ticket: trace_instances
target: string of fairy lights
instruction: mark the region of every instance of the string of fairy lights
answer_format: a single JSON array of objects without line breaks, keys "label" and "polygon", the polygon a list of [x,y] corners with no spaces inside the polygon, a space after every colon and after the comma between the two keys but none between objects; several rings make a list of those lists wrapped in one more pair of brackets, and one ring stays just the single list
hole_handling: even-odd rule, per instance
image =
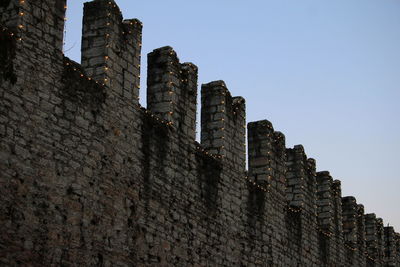
[{"label": "string of fairy lights", "polygon": [[220,105],[221,103],[222,108],[221,113],[222,111],[221,122],[221,126],[220,131],[222,132],[221,136],[222,140],[223,141],[219,150],[219,153],[223,159],[224,155],[225,157],[225,136],[227,133],[225,125],[225,116],[226,110],[225,112],[226,106],[225,104],[226,100],[226,92],[227,90],[225,86],[223,86],[222,93],[222,99]]},{"label": "string of fairy lights", "polygon": [[[172,126],[173,123],[173,119],[174,101],[174,95],[175,97],[174,90],[174,82],[172,81],[174,72],[170,71],[167,79],[167,86],[169,99],[169,104],[170,106],[169,111],[167,115],[167,119]],[[172,61],[169,63],[170,65],[172,71],[174,67],[174,62]],[[171,58],[173,55],[174,57],[174,53],[172,50],[170,53]],[[180,69],[180,73],[182,73],[181,71]]]},{"label": "string of fairy lights", "polygon": [[[108,56],[110,53],[110,48],[112,28],[110,27],[111,23],[112,15],[112,10],[108,10],[110,11],[107,11],[107,20],[106,25],[108,26],[106,29],[105,37],[106,43],[105,48],[106,46],[106,56],[104,56],[105,63],[104,67],[104,71],[103,86],[108,85],[112,86],[111,85],[111,79],[109,82],[109,77],[112,77],[112,71],[109,67],[110,61],[110,57]],[[107,4],[111,7],[112,7],[116,8],[116,4],[115,6],[110,0]]]},{"label": "string of fairy lights", "polygon": [[[66,53],[65,48],[67,36],[67,18],[68,17],[64,16],[64,27],[63,36],[63,40],[62,51],[64,55],[65,51]],[[65,10],[64,14],[66,14],[67,6],[65,3],[64,8],[64,12]]]},{"label": "string of fairy lights", "polygon": [[[19,30],[22,31],[25,29],[24,22],[24,17],[26,13],[26,9],[25,7],[26,3],[25,0],[20,0],[19,3],[19,10],[18,14],[20,18],[20,22],[18,26]],[[23,41],[22,36],[22,35],[16,39],[19,41]]]},{"label": "string of fairy lights", "polygon": [[[168,94],[170,95],[169,101],[171,106],[167,121],[157,116],[150,111],[142,107],[138,104],[136,108],[160,123],[170,127],[174,128],[173,118],[174,100],[174,88],[175,84],[172,80],[173,71],[169,72],[171,79],[167,81]],[[73,71],[77,72],[80,77],[87,80],[95,83],[100,86],[106,86],[111,84],[109,78],[111,76],[109,64],[109,57],[110,56],[105,56],[105,65],[104,67],[105,73],[110,73],[109,76],[105,76],[102,82],[100,82],[84,73],[75,67],[71,67]],[[220,131],[222,131],[221,139],[225,139],[226,131],[226,90],[222,90],[222,96],[223,100],[221,102],[222,107],[221,111],[223,115],[221,119],[221,126]],[[224,154],[225,144],[223,141],[218,154],[214,154],[205,149],[200,146],[195,147],[197,150],[207,156],[219,160],[224,159]],[[267,187],[256,182],[251,176],[245,175],[244,180],[257,189],[266,192],[270,192],[271,183],[267,183]],[[21,18],[17,28],[21,31],[25,29],[23,16],[24,17],[26,13],[26,0],[19,0],[20,5],[18,14]],[[23,41],[22,35],[19,36],[12,30],[5,26],[1,27],[1,31],[20,42]],[[106,47],[108,49],[111,48],[111,35],[112,29],[106,32],[106,38],[107,42]],[[325,236],[329,238],[334,236],[333,232],[328,232],[320,228],[316,229]],[[303,207],[298,207],[294,208],[289,206],[286,208],[291,212],[298,213],[303,211]],[[376,261],[366,250],[363,254],[370,260],[374,262]],[[269,166],[272,166],[271,151],[267,151]],[[111,11],[107,15],[107,26],[111,26]],[[358,250],[358,249],[345,243],[346,248],[354,252]],[[271,173],[272,168],[267,166],[268,180],[272,179]],[[339,197],[341,194],[339,190],[335,189],[333,193],[335,197]],[[279,136],[274,140],[276,143],[282,141],[283,137]],[[110,1],[108,4],[114,8],[119,8]],[[66,61],[65,66],[71,66],[72,62]],[[139,63],[137,67],[140,71],[140,59],[141,55],[139,55]],[[136,21],[129,24],[133,26],[139,22]],[[246,143],[243,143],[245,153],[246,155]],[[64,28],[64,41],[66,34],[66,28]],[[170,65],[173,67],[174,62],[170,61]],[[63,42],[63,52],[65,48],[65,42]],[[271,133],[266,136],[271,139]],[[268,128],[272,129],[272,125],[268,125]],[[358,218],[364,215],[362,214],[358,214]],[[140,83],[136,86],[140,89]],[[243,128],[246,129],[246,125],[244,124]],[[67,9],[66,4],[63,8]],[[63,20],[67,21],[66,16]],[[303,176],[300,180],[304,181]],[[138,46],[141,47],[141,41]],[[107,55],[109,54],[109,51],[107,50]],[[172,51],[170,55],[174,55]],[[239,110],[237,106],[235,110]],[[304,189],[304,185],[300,188]],[[364,236],[364,243],[366,240]],[[331,202],[330,205],[332,207]]]},{"label": "string of fairy lights", "polygon": [[[239,105],[244,103],[244,99],[240,99],[242,100],[239,100],[236,106],[233,111],[234,116],[235,115],[239,113]],[[240,159],[244,162],[247,154],[247,145],[245,141],[243,144],[243,158]],[[246,134],[247,125],[246,124],[246,116],[244,113],[244,123],[243,127],[242,136],[245,136]]]}]

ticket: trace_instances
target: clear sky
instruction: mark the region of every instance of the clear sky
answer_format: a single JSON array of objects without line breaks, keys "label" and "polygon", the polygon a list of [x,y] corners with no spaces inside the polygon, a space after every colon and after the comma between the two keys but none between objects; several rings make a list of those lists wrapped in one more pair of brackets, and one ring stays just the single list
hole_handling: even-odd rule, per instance
[{"label": "clear sky", "polygon": [[[285,133],[288,148],[302,143],[308,156],[316,159],[318,170],[328,170],[334,178],[342,181],[343,196],[352,195],[365,206],[367,213],[373,212],[400,231],[400,48],[400,0],[392,0],[205,0],[199,1],[177,0],[116,0],[126,18],[138,18],[144,23],[143,34],[141,104],[145,106],[146,92],[146,54],[156,48],[167,45],[174,47],[182,62],[192,62],[199,67],[199,85],[214,80],[224,80],[233,95],[243,96],[247,102],[247,121],[267,119],[273,123],[275,129]],[[80,63],[80,44],[83,0],[68,0],[66,55]]]}]

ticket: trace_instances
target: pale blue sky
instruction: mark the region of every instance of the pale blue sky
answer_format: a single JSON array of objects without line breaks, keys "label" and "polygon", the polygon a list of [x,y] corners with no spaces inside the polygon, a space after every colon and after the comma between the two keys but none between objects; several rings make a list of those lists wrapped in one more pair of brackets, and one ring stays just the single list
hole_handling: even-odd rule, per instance
[{"label": "pale blue sky", "polygon": [[[398,168],[400,161],[400,0],[241,0],[205,0],[199,1],[177,0],[116,0],[126,18],[138,18],[144,23],[143,34],[141,103],[145,106],[146,74],[146,54],[156,48],[167,45],[174,47],[182,62],[189,61],[199,66],[199,84],[221,79],[225,81],[233,95],[241,95],[247,100],[247,121],[269,119],[277,130],[281,131],[286,135],[287,147],[303,143],[308,156],[317,159],[317,170],[329,170],[333,177],[342,181],[343,196],[354,195],[358,202],[364,204],[367,212],[373,212],[400,231],[400,177]],[[79,62],[82,12],[83,0],[70,0],[68,4],[67,38],[65,47],[67,56]]]}]

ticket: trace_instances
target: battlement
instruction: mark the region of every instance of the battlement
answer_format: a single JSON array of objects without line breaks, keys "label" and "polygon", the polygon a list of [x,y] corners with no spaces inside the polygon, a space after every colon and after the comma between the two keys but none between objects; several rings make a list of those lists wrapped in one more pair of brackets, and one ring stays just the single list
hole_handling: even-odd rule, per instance
[{"label": "battlement", "polygon": [[387,226],[389,227],[384,227],[384,243],[385,241],[384,256],[385,256],[384,261],[387,265],[388,266],[395,266],[398,262],[397,260],[398,256],[396,244],[396,234],[393,227]]},{"label": "battlement", "polygon": [[334,214],[333,207],[334,207],[333,198],[334,193],[333,190],[333,179],[328,171],[324,171],[320,172],[317,172],[317,178],[316,176],[317,186],[317,203],[318,219],[319,227],[330,234],[333,230],[333,212]]},{"label": "battlement", "polygon": [[113,93],[118,97],[126,99],[127,102],[132,102],[137,105],[139,101],[141,44],[142,34],[142,24],[138,19],[123,20],[121,12],[114,1],[103,1],[99,0],[85,3],[84,8],[83,24],[82,43],[82,65],[88,74],[103,85],[108,87],[109,94]]},{"label": "battlement", "polygon": [[272,124],[266,120],[261,121],[248,123],[249,173],[249,178],[251,182],[256,184],[265,191],[269,192],[272,186],[274,191],[284,195],[284,190],[286,185],[285,170],[285,160],[286,156],[285,151],[285,137],[282,133],[274,131]]},{"label": "battlement", "polygon": [[[142,24],[138,19],[125,20],[114,0],[95,0],[84,4],[81,64],[64,57],[62,52],[65,0],[0,0],[0,183],[0,226],[0,265],[77,266],[105,265],[154,266],[382,266],[398,266],[400,262],[400,235],[391,227],[383,227],[383,221],[374,214],[364,214],[364,208],[353,196],[341,197],[341,181],[334,180],[328,171],[317,172],[316,160],[308,157],[302,144],[286,149],[285,134],[275,130],[271,122],[264,120],[246,123],[246,103],[243,97],[233,97],[224,81],[215,81],[201,85],[201,144],[196,142],[198,68],[192,63],[181,63],[176,52],[169,46],[156,49],[148,54],[147,95],[147,109],[139,106]],[[248,132],[248,171],[246,171],[246,128]]]},{"label": "battlement", "polygon": [[245,100],[240,97],[232,97],[224,81],[215,81],[202,85],[201,91],[201,100],[202,104],[201,115],[201,143],[211,153],[216,154],[230,162],[236,168],[244,171],[245,165],[245,136],[246,132],[245,109]]},{"label": "battlement", "polygon": [[357,203],[355,197],[351,196],[347,196],[349,197],[342,197],[343,222],[344,236],[345,244],[352,248],[356,249],[357,243]]},{"label": "battlement", "polygon": [[158,115],[175,127],[183,134],[190,137],[193,141],[195,139],[196,131],[197,85],[197,67],[191,63],[180,63],[176,53],[170,46],[157,49],[152,52],[148,55],[148,75],[147,84],[148,88],[147,95],[147,106],[150,111]]},{"label": "battlement", "polygon": [[[300,207],[304,207],[304,203],[306,202],[306,190],[310,189],[306,186],[309,184],[311,185],[310,191],[315,194],[315,181],[308,182],[308,179],[315,179],[315,177],[308,177],[307,173],[308,167],[307,157],[305,153],[303,145],[297,145],[292,149],[286,149],[287,159],[287,164],[288,170],[287,177],[288,181],[287,193],[289,204],[290,206],[299,208]],[[315,196],[311,198],[315,199]]]}]

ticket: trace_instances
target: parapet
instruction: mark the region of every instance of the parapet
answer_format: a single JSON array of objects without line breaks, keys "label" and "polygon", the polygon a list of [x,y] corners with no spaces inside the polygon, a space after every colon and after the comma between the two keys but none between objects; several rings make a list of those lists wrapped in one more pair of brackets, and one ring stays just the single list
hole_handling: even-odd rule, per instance
[{"label": "parapet", "polygon": [[365,259],[366,248],[365,233],[365,220],[364,216],[365,210],[364,212],[364,207],[362,204],[358,204],[357,207],[357,247],[361,258],[360,260],[360,264],[365,265],[366,260]]},{"label": "parapet", "polygon": [[378,236],[377,219],[375,214],[374,213],[370,213],[365,215],[366,242],[367,262],[374,263],[379,260],[379,255]]},{"label": "parapet", "polygon": [[333,215],[334,211],[333,209],[334,205],[333,200],[333,189],[332,191],[333,180],[328,171],[323,171],[321,172],[317,172],[317,178],[316,176],[317,186],[317,217],[318,225],[321,230],[325,232],[329,235],[332,233],[334,225],[333,224]]},{"label": "parapet", "polygon": [[[299,209],[304,207],[306,200],[306,193],[308,176],[307,173],[308,163],[306,154],[302,145],[297,145],[292,149],[286,149],[287,158],[286,162],[287,170],[287,187],[286,194],[289,206],[293,208]],[[315,192],[315,188],[311,189]]]},{"label": "parapet", "polygon": [[274,131],[272,124],[266,120],[251,122],[248,125],[248,142],[249,164],[249,179],[261,187],[261,189],[269,191],[272,186],[274,191],[279,191],[282,195],[286,183],[285,174],[285,138],[282,133]]},{"label": "parapet", "polygon": [[197,84],[197,67],[191,63],[180,63],[176,53],[172,47],[166,46],[155,50],[148,54],[147,98],[147,106],[150,111],[167,121],[182,133],[188,136],[195,141],[196,129]]},{"label": "parapet", "polygon": [[[266,231],[272,230],[274,235],[282,237],[282,242],[274,244],[270,242],[257,243],[266,247],[274,246],[278,250],[269,252],[271,258],[276,258],[270,263],[274,265],[283,263],[277,257],[277,253],[285,243],[293,237],[299,237],[301,234],[300,226],[297,219],[299,218],[298,214],[294,214],[287,212],[287,205],[285,196],[286,180],[286,169],[285,136],[280,132],[275,131],[271,123],[271,122],[264,120],[248,123],[248,164],[249,166],[246,202],[249,210],[247,221],[251,227],[251,239],[258,239],[258,236],[265,235]],[[292,235],[288,236],[289,227],[292,231]],[[293,248],[286,247],[287,251]],[[296,243],[301,242],[299,238]]]},{"label": "parapet", "polygon": [[113,0],[96,0],[84,4],[83,28],[82,41],[82,66],[88,75],[110,89],[108,93],[137,105],[139,100],[140,74],[140,58],[142,33],[142,24],[138,19],[127,20],[123,20],[121,12]]},{"label": "parapet", "polygon": [[317,186],[316,179],[316,160],[312,158],[307,158],[305,171],[306,175],[305,185],[306,191],[306,203],[309,207],[308,208],[315,216],[316,212],[316,190]]},{"label": "parapet", "polygon": [[201,114],[201,143],[210,153],[215,154],[231,163],[234,168],[245,171],[245,145],[246,124],[245,117],[245,100],[241,97],[232,97],[224,82],[222,81],[215,81],[210,83],[202,85],[201,94],[202,107]]},{"label": "parapet", "polygon": [[382,263],[384,260],[384,247],[385,249],[384,240],[384,230],[383,219],[381,218],[377,218],[376,220],[377,238],[377,260]]},{"label": "parapet", "polygon": [[308,171],[310,175],[314,176],[314,182],[316,182],[316,160],[312,158],[308,158],[307,161],[307,171]]},{"label": "parapet", "polygon": [[312,214],[316,214],[316,190],[317,186],[316,179],[316,160],[312,158],[308,158],[306,164],[306,184],[305,184],[307,191],[306,189],[306,194],[307,204],[309,205],[309,209],[314,213]]},{"label": "parapet", "polygon": [[333,220],[335,227],[335,231],[337,239],[338,237],[339,239],[341,235],[343,230],[342,221],[342,202],[341,197],[342,199],[341,181],[336,179],[335,179],[332,184],[333,199],[334,211],[334,216]]},{"label": "parapet", "polygon": [[397,258],[396,237],[395,232],[393,227],[389,226],[388,227],[384,227],[384,245],[385,243],[384,252],[384,264],[387,266],[397,266],[397,262],[398,262]]},{"label": "parapet", "polygon": [[395,236],[396,250],[397,264],[400,265],[400,233],[397,233],[396,231]]},{"label": "parapet", "polygon": [[351,196],[346,196],[348,197],[342,197],[342,207],[343,225],[344,239],[345,245],[349,247],[351,249],[356,249],[358,243],[357,226],[358,207],[357,204],[355,197]]}]

